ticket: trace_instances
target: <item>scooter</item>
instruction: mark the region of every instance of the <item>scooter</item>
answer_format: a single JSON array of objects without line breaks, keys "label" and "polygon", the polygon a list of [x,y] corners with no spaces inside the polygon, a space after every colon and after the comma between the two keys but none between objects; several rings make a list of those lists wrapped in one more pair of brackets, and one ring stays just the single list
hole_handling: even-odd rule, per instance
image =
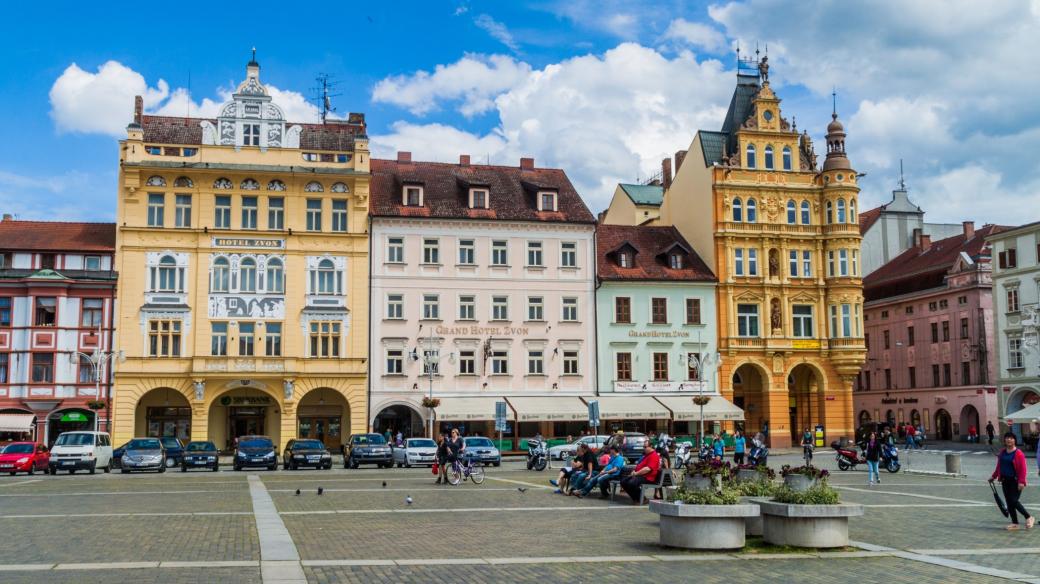
[{"label": "scooter", "polygon": [[691,454],[692,445],[687,442],[677,444],[673,468],[683,468],[692,463],[692,452]]},{"label": "scooter", "polygon": [[753,445],[748,456],[748,463],[753,466],[763,466],[767,465],[769,450],[763,445]]},{"label": "scooter", "polygon": [[714,452],[712,446],[708,445],[702,444],[699,450],[698,455],[698,459],[701,461],[706,461],[714,459]]},{"label": "scooter", "polygon": [[900,469],[900,464],[898,460],[898,450],[895,446],[885,443],[881,444],[881,451],[880,466],[884,467],[889,473],[897,473]]},{"label": "scooter", "polygon": [[835,441],[831,445],[836,452],[835,460],[837,461],[837,465],[840,470],[845,471],[856,468],[857,464],[858,465],[867,463],[865,457],[861,457],[858,452],[855,445],[846,446],[844,447],[840,446],[839,442]]},{"label": "scooter", "polygon": [[528,447],[527,460],[527,469],[532,470],[543,471],[547,465],[547,452],[544,441],[529,439],[527,442]]}]

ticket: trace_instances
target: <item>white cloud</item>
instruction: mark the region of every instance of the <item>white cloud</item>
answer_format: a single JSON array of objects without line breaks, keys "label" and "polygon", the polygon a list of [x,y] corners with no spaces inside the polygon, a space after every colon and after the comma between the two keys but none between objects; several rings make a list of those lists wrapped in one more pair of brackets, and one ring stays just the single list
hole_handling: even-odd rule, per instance
[{"label": "white cloud", "polygon": [[51,176],[29,176],[0,169],[0,209],[18,219],[31,220],[72,221],[112,221],[112,206],[103,202],[109,201],[115,179],[115,172],[107,173],[102,177],[74,170]]},{"label": "white cloud", "polygon": [[474,19],[474,23],[480,28],[514,52],[519,52],[519,46],[511,33],[505,25],[495,20],[489,14],[482,14]]},{"label": "white cloud", "polygon": [[530,72],[530,66],[505,55],[494,55],[487,57],[476,55],[466,55],[457,62],[447,65],[438,65],[432,74],[426,71],[418,71],[410,75],[400,75],[384,79],[375,86],[372,95],[372,101],[394,104],[405,108],[417,115],[423,115],[436,109],[438,101],[462,100],[460,111],[467,116],[477,115],[492,109],[494,96],[506,91],[527,77]]},{"label": "white cloud", "polygon": [[161,78],[155,87],[149,87],[142,75],[116,61],[108,61],[99,67],[96,73],[86,72],[73,62],[55,82],[50,90],[51,116],[60,132],[87,133],[100,133],[118,136],[125,133],[126,126],[132,119],[134,95],[143,96],[146,107],[155,105],[169,96],[169,85]]},{"label": "white cloud", "polygon": [[457,162],[460,154],[470,154],[475,162],[505,163],[503,156],[508,144],[504,138],[494,133],[480,136],[443,124],[416,124],[400,121],[392,124],[390,133],[372,137],[371,143],[373,156],[380,158],[395,158],[398,151],[412,152],[414,159],[445,162]]},{"label": "white cloud", "polygon": [[715,28],[698,22],[693,22],[680,18],[670,23],[664,35],[665,39],[679,40],[694,46],[713,52],[725,49],[727,45],[725,36]]}]

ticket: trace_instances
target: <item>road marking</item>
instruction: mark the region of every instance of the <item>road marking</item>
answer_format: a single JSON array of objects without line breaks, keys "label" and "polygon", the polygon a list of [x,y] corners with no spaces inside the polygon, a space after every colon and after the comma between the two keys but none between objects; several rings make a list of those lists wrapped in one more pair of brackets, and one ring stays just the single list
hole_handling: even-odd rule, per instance
[{"label": "road marking", "polygon": [[909,497],[960,503],[980,504],[982,502],[969,500],[918,494],[916,493],[909,493],[890,491],[884,491],[871,488],[857,488],[846,486],[835,485],[835,488],[845,490],[857,492],[884,494]]},{"label": "road marking", "polygon": [[138,562],[116,562],[94,563],[59,563],[53,568],[56,570],[101,570],[124,569],[137,569],[158,568],[161,563],[157,561],[142,561]]},{"label": "road marking", "polygon": [[[868,504],[857,503],[864,507],[879,508],[950,508],[973,507],[989,507],[989,504],[981,503],[952,503],[942,504],[940,503],[934,504]],[[854,503],[856,501],[847,501]]]},{"label": "road marking", "polygon": [[[516,492],[518,489],[506,487],[477,487],[469,489],[456,489],[432,486],[416,488],[388,488],[324,488],[323,493],[340,492],[344,492],[348,493],[357,492],[429,492],[462,493],[471,494],[475,492],[486,491],[509,491]],[[294,493],[296,489],[269,489],[269,492],[276,493]],[[315,495],[314,491],[310,489],[306,491],[301,491],[301,496],[308,495]]]},{"label": "road marking", "polygon": [[[1022,581],[1029,581],[1037,576],[1012,572],[945,558],[937,556],[945,555],[970,555],[965,553],[961,554],[958,552],[975,552],[971,555],[987,555],[998,552],[990,549],[972,550],[915,550],[903,551],[888,547],[856,541],[849,541],[850,545],[869,551],[880,552],[890,552],[894,557],[931,564],[971,573]],[[1034,553],[1039,548],[1003,548],[1014,550],[1021,550],[1014,553]]]},{"label": "road marking", "polygon": [[415,508],[385,509],[349,509],[302,511],[282,511],[280,515],[317,515],[340,514],[356,514],[360,515],[371,514],[402,513],[455,513],[478,512],[509,512],[520,511],[524,512],[547,511],[575,511],[634,510],[641,510],[646,511],[646,507],[631,505],[599,505],[597,506],[517,507],[465,508],[433,508],[429,509]]},{"label": "road marking", "polygon": [[219,493],[227,494],[228,490],[180,490],[178,491],[126,491],[122,492],[114,491],[99,491],[63,493],[24,493],[10,494],[6,493],[0,494],[0,497],[54,497],[77,496],[97,496],[101,495],[110,496],[149,495],[188,494]]},{"label": "road marking", "polygon": [[21,481],[13,483],[1,485],[0,486],[5,487],[10,487],[19,486],[27,484],[34,483],[42,481],[42,479],[31,479],[29,480]]},{"label": "road marking", "polygon": [[261,551],[261,580],[266,583],[280,582],[306,584],[306,578],[301,565],[299,563],[300,557],[295,545],[262,481],[255,475],[250,475],[248,481]]},{"label": "road marking", "polygon": [[246,515],[252,516],[254,512],[246,511],[240,512],[136,512],[114,513],[85,513],[63,514],[41,514],[1,515],[0,519],[35,519],[58,518],[115,517],[142,517],[146,516],[153,517],[161,516],[186,517],[223,516]]},{"label": "road marking", "polygon": [[1032,555],[1040,553],[1040,547],[1027,547],[1025,548],[1004,548],[982,549],[952,549],[948,550],[934,549],[914,549],[906,550],[913,553],[925,555],[945,556],[950,555],[1005,555],[1028,554]]},{"label": "road marking", "polygon": [[533,488],[553,490],[555,488],[548,485],[543,485],[522,481],[497,477],[490,476],[486,476],[486,479],[521,485],[526,486]]}]

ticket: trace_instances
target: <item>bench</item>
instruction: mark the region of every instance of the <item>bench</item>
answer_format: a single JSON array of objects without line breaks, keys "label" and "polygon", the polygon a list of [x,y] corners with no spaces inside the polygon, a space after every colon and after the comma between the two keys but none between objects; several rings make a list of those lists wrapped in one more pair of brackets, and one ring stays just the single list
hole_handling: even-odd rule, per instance
[{"label": "bench", "polygon": [[[667,486],[674,486],[675,482],[672,469],[668,469],[662,468],[658,473],[657,481],[653,483],[648,483],[641,485],[640,504],[643,504],[646,499],[646,494],[647,490],[653,490],[655,494],[660,490]],[[624,473],[621,477],[616,478],[609,481],[610,500],[613,502],[615,496],[619,488],[621,480],[631,473]]]}]

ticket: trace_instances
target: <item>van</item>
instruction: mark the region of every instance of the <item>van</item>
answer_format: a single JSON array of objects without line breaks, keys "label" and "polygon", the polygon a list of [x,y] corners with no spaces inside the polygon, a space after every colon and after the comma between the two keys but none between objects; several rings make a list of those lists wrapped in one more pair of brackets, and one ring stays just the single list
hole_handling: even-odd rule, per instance
[{"label": "van", "polygon": [[109,434],[101,432],[83,431],[74,431],[61,433],[51,449],[51,459],[49,471],[52,476],[59,470],[67,470],[71,474],[78,470],[86,470],[93,475],[98,468],[102,469],[105,473],[109,473],[111,469],[113,451]]}]

